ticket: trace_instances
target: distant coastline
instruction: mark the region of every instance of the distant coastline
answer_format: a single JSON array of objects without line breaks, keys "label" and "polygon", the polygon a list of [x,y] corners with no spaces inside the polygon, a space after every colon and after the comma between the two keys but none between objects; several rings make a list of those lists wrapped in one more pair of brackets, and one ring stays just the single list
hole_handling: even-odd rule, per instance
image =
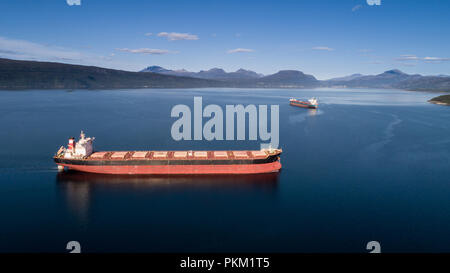
[{"label": "distant coastline", "polygon": [[450,106],[450,95],[444,95],[440,96],[430,99],[428,102],[435,104],[442,105]]},{"label": "distant coastline", "polygon": [[170,88],[267,88],[290,89],[331,88],[362,88],[385,89],[396,89],[412,91],[450,92],[450,76],[424,76],[417,74],[411,75],[396,69],[389,70],[377,75],[369,75],[355,74],[345,77],[323,80],[318,80],[313,76],[297,70],[283,70],[270,75],[263,75],[249,70],[241,69],[234,72],[227,72],[218,68],[197,72],[167,70],[161,67],[153,66],[138,72],[127,71],[90,66],[68,64],[64,63],[15,60],[0,58],[0,90],[51,90],[64,89],[73,90],[77,89],[96,90],[119,89]]}]

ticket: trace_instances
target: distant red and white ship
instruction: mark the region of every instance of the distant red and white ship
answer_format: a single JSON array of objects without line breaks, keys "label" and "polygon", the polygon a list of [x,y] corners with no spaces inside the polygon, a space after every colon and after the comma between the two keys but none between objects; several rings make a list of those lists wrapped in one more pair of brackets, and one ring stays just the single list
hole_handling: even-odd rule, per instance
[{"label": "distant red and white ship", "polygon": [[291,98],[290,101],[290,105],[299,107],[313,109],[317,109],[318,107],[318,102],[316,98],[312,98],[306,101],[302,101],[297,99]]},{"label": "distant red and white ship", "polygon": [[61,147],[54,157],[54,160],[60,171],[66,169],[92,173],[115,174],[253,174],[278,172],[281,168],[280,157],[282,149],[265,149],[257,151],[250,151],[246,150],[242,151],[105,151],[93,152],[93,142],[94,138],[86,137],[82,131],[78,142],[73,138],[69,138],[69,143],[67,148]]}]

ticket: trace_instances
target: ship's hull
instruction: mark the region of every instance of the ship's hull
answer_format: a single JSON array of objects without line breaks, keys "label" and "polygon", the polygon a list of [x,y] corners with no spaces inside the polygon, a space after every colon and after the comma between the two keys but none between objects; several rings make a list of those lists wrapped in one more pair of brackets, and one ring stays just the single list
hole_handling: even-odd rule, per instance
[{"label": "ship's hull", "polygon": [[269,173],[278,172],[281,168],[281,164],[279,160],[279,154],[268,156],[264,158],[232,159],[222,160],[211,160],[207,159],[199,160],[194,159],[178,160],[169,159],[163,160],[97,160],[54,158],[56,165],[72,170],[84,172],[106,174],[153,174],[157,175],[166,174],[248,174]]},{"label": "ship's hull", "polygon": [[306,108],[311,109],[316,109],[317,107],[317,105],[313,105],[309,103],[305,102],[297,101],[292,101],[291,100],[290,105],[298,107]]},{"label": "ship's hull", "polygon": [[276,162],[256,165],[252,164],[224,165],[114,165],[110,166],[106,165],[85,165],[59,164],[69,169],[84,172],[106,174],[153,174],[157,175],[166,174],[249,174],[268,173],[277,172],[281,169],[281,165],[278,161]]}]

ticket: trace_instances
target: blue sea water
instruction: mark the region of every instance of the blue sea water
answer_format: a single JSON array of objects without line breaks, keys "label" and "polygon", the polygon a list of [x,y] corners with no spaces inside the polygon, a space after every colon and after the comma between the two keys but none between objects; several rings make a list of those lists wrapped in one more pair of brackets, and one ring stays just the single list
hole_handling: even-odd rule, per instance
[{"label": "blue sea water", "polygon": [[[0,91],[0,252],[67,252],[66,245],[68,241],[79,241],[84,252],[366,252],[367,241],[379,241],[383,252],[450,252],[450,107],[434,105],[425,102],[437,94],[394,90],[322,89],[315,90],[199,89],[151,89],[145,90],[75,91]],[[95,137],[96,150],[126,150],[259,149],[260,141],[173,141],[169,131],[175,119],[170,117],[171,108],[178,103],[193,106],[193,96],[202,96],[204,105],[217,103],[224,109],[226,104],[277,104],[280,108],[280,142],[283,170],[277,175],[231,176],[130,177],[57,172],[52,156],[61,145],[65,145],[68,137],[78,136],[80,129]],[[318,111],[288,106],[289,97],[308,98],[316,96],[320,104]]]}]

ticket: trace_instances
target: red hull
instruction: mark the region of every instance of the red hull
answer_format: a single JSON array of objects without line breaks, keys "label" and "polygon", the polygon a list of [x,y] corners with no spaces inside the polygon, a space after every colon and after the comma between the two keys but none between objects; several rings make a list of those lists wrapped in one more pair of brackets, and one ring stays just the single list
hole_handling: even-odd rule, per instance
[{"label": "red hull", "polygon": [[304,108],[315,109],[317,108],[317,106],[309,104],[308,104],[305,102],[300,103],[298,102],[290,102],[290,105]]},{"label": "red hull", "polygon": [[269,173],[278,172],[281,168],[281,163],[278,161],[262,164],[241,164],[219,165],[85,165],[57,164],[66,167],[72,170],[94,173],[109,174],[248,174]]}]

